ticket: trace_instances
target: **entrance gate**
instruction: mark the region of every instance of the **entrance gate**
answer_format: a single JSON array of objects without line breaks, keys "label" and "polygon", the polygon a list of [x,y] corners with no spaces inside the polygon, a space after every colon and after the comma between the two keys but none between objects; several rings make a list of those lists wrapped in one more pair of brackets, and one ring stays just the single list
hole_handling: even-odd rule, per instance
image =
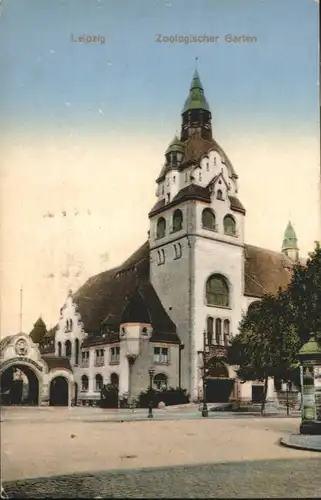
[{"label": "entrance gate", "polygon": [[207,402],[212,403],[224,403],[228,402],[233,391],[234,385],[234,379],[230,379],[228,369],[225,363],[221,359],[215,358],[211,358],[207,364],[206,391],[206,396]]},{"label": "entrance gate", "polygon": [[53,378],[50,384],[50,393],[49,404],[52,406],[68,406],[69,398],[69,391],[68,382],[66,378],[62,376],[58,376]]}]

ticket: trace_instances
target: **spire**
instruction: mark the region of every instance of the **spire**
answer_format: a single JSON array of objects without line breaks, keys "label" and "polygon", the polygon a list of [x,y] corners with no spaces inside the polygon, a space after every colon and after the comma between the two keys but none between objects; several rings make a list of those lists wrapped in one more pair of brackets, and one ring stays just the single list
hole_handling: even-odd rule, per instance
[{"label": "spire", "polygon": [[204,90],[202,85],[198,71],[195,69],[190,88],[189,96],[186,99],[182,113],[184,113],[189,110],[202,109],[206,111],[210,112],[209,105],[204,94]]},{"label": "spire", "polygon": [[296,234],[291,222],[292,221],[289,221],[284,234],[284,237],[282,245],[282,252],[290,259],[294,262],[297,262],[299,259],[299,251],[297,242],[298,242]]},{"label": "spire", "polygon": [[284,234],[284,237],[282,245],[282,251],[293,249],[294,250],[298,250],[298,246],[297,244],[298,240],[294,229],[292,225],[291,221],[289,221]]},{"label": "spire", "polygon": [[184,151],[184,143],[181,142],[177,135],[176,134],[174,138],[172,141],[169,145],[167,149],[165,154],[167,154],[171,152],[179,152],[183,153]]}]

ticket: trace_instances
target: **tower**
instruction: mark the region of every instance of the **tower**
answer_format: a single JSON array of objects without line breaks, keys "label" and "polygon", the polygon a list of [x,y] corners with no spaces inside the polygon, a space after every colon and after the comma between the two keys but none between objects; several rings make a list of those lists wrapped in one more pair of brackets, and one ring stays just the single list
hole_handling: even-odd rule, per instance
[{"label": "tower", "polygon": [[197,398],[201,377],[198,352],[203,348],[203,330],[207,329],[213,345],[226,345],[229,335],[236,330],[242,314],[242,304],[244,265],[244,222],[245,210],[237,197],[237,175],[229,159],[212,135],[211,112],[197,71],[195,71],[187,98],[181,116],[181,138],[175,137],[165,152],[165,162],[157,180],[157,202],[149,213],[150,223],[149,239],[150,255],[150,280],[168,314],[176,324],[177,332],[185,347],[182,353],[182,386],[188,390],[192,399]]},{"label": "tower", "polygon": [[294,262],[297,262],[299,259],[299,255],[298,240],[294,229],[292,225],[291,221],[289,221],[285,231],[284,233],[284,237],[282,245],[282,252],[289,258]]}]

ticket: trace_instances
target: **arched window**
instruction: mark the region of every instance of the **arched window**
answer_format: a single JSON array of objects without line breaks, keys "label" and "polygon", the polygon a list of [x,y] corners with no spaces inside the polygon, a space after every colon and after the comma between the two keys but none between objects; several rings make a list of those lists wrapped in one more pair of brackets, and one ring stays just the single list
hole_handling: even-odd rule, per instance
[{"label": "arched window", "polygon": [[67,340],[65,343],[65,356],[69,358],[71,357],[72,352],[72,348],[70,340]]},{"label": "arched window", "polygon": [[221,190],[219,190],[218,189],[216,198],[219,200],[223,201],[223,194]]},{"label": "arched window", "polygon": [[223,224],[224,226],[224,230],[225,234],[234,236],[236,233],[236,223],[234,217],[230,215],[226,215],[224,218]]},{"label": "arched window", "polygon": [[202,224],[203,228],[215,231],[216,229],[216,224],[215,215],[213,211],[209,208],[205,208],[202,213]]},{"label": "arched window", "polygon": [[217,345],[221,345],[222,331],[222,320],[219,318],[218,317],[215,321],[215,335],[216,343]]},{"label": "arched window", "polygon": [[119,385],[119,378],[118,374],[114,373],[113,372],[110,376],[110,382],[113,386],[118,387]]},{"label": "arched window", "polygon": [[158,238],[162,238],[165,236],[166,230],[166,222],[164,218],[162,217],[160,217],[157,222],[157,226],[156,237]]},{"label": "arched window", "polygon": [[73,328],[73,322],[71,318],[69,321],[69,328],[71,332]]},{"label": "arched window", "polygon": [[255,309],[259,307],[260,303],[260,301],[258,300],[256,300],[251,303],[250,304],[248,307],[247,314],[253,313],[251,312],[255,311]]},{"label": "arched window", "polygon": [[96,391],[100,391],[102,389],[103,385],[103,378],[101,374],[96,374],[95,379],[95,389]]},{"label": "arched window", "polygon": [[208,341],[208,345],[212,345],[213,343],[214,325],[214,320],[212,317],[208,317],[207,320],[207,331]]},{"label": "arched window", "polygon": [[221,275],[215,274],[210,276],[206,284],[206,295],[207,305],[229,307],[229,287],[226,278]]},{"label": "arched window", "polygon": [[58,342],[58,356],[62,356],[62,347],[61,342]]},{"label": "arched window", "polygon": [[89,383],[88,376],[86,375],[82,375],[81,380],[81,390],[85,392],[86,390],[87,392],[89,387]]},{"label": "arched window", "polygon": [[230,321],[227,319],[225,319],[224,322],[224,327],[223,325],[224,331],[224,345],[227,346],[229,345],[230,335]]},{"label": "arched window", "polygon": [[158,374],[156,375],[155,375],[153,380],[155,388],[158,390],[160,390],[167,389],[167,385],[168,381],[167,376],[164,374]]},{"label": "arched window", "polygon": [[182,247],[180,242],[176,244],[174,244],[174,247],[175,255],[174,259],[178,259],[182,257]]},{"label": "arched window", "polygon": [[173,216],[172,227],[172,231],[174,232],[179,231],[182,229],[183,217],[182,211],[180,209],[176,209],[174,212]]},{"label": "arched window", "polygon": [[78,365],[79,361],[79,339],[75,339],[75,364]]}]

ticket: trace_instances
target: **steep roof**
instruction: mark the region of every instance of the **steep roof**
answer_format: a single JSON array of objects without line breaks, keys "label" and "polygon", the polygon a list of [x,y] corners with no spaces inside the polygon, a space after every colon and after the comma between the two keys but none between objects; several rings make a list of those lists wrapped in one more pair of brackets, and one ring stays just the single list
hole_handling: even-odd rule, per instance
[{"label": "steep roof", "polygon": [[255,297],[261,298],[265,293],[276,294],[279,288],[285,289],[291,281],[292,271],[292,263],[284,254],[250,245],[245,245],[245,250],[244,254],[245,258],[244,283],[244,295]]},{"label": "steep roof", "polygon": [[[144,318],[148,314],[154,331],[165,340],[173,335],[177,338],[175,325],[166,312],[149,280],[149,246],[147,241],[120,266],[111,270],[99,274],[89,279],[74,295],[73,299],[81,316],[85,331],[97,336],[101,335],[103,323],[109,335],[118,332],[127,297],[139,293],[145,307]],[[135,317],[140,316],[142,311],[131,310]]]}]

